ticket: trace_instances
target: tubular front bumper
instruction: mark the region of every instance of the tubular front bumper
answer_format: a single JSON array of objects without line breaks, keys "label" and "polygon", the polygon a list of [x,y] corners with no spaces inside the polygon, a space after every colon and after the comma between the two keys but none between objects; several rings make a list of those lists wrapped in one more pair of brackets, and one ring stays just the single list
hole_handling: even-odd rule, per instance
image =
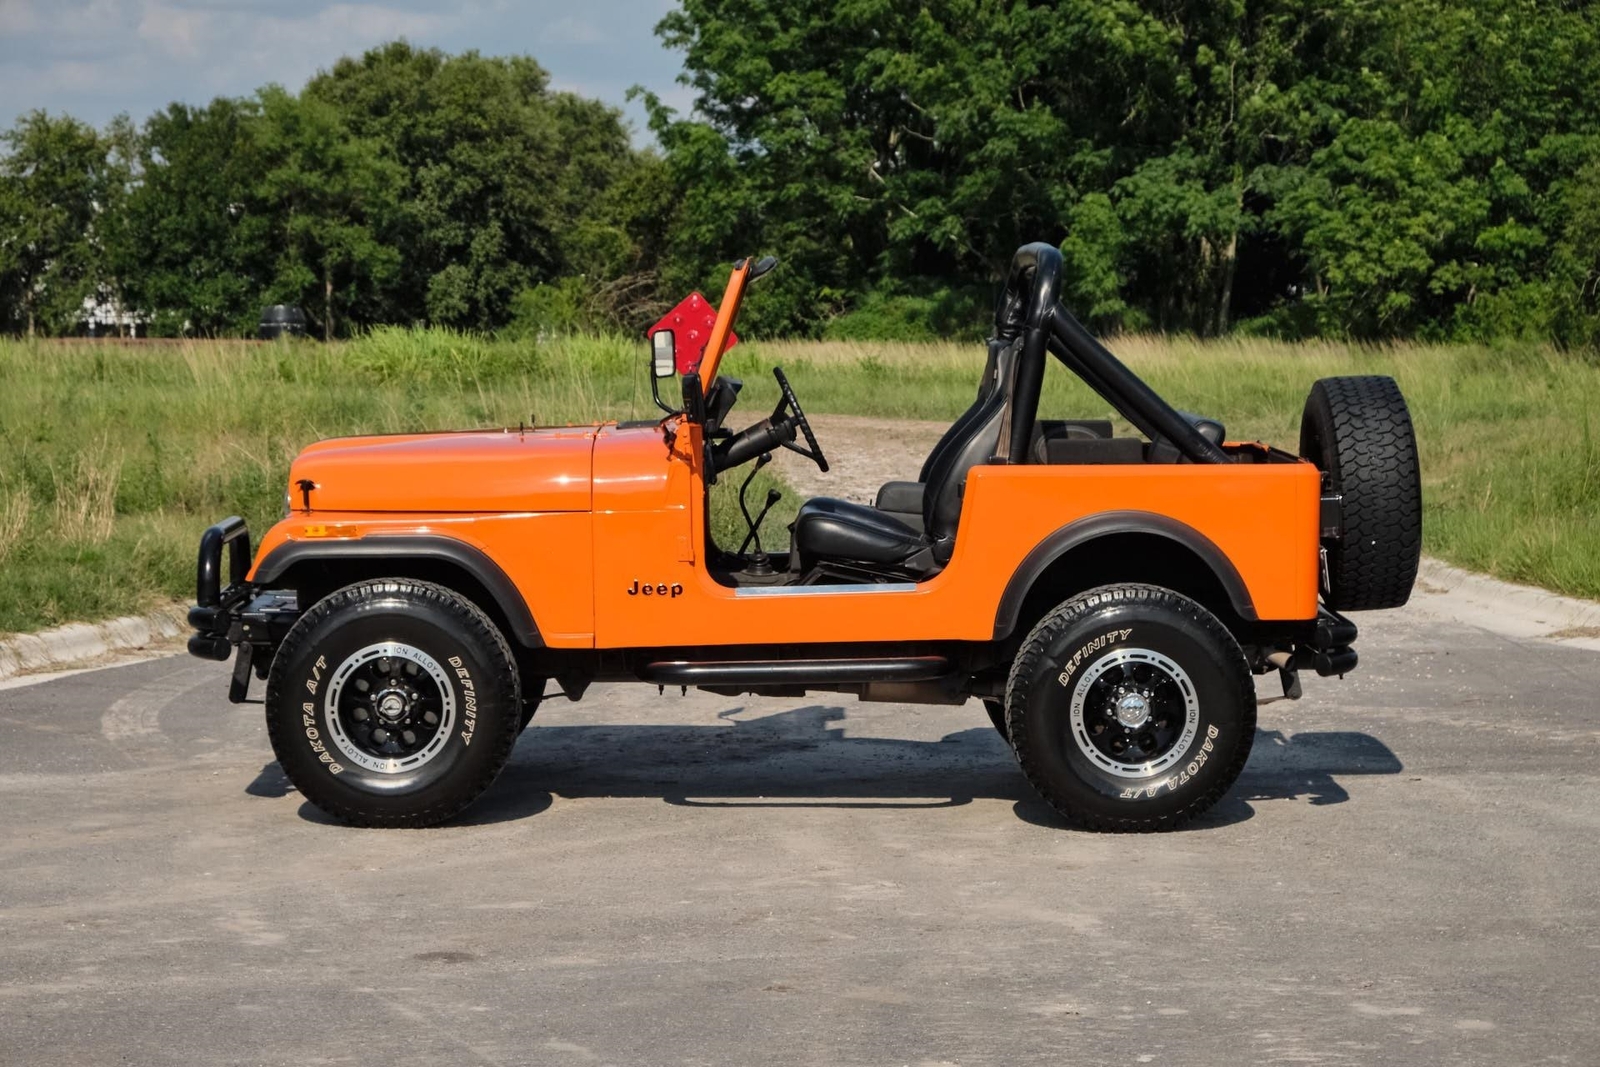
[{"label": "tubular front bumper", "polygon": [[[195,634],[188,640],[188,652],[200,658],[224,662],[238,648],[229,696],[234,704],[245,701],[252,666],[259,677],[265,677],[271,655],[299,614],[294,592],[263,592],[247,580],[251,563],[251,540],[245,521],[234,515],[206,529],[200,540],[197,563],[196,602],[187,615]],[[222,585],[224,549],[228,555],[228,584]],[[257,657],[257,650],[265,650],[267,655]]]},{"label": "tubular front bumper", "polygon": [[[251,562],[251,541],[247,525],[241,517],[232,516],[209,527],[201,537],[197,559],[196,602],[187,615],[191,626],[198,632],[187,642],[190,653],[201,658],[226,661],[239,638],[235,633],[237,607],[249,597],[251,589],[246,579]],[[229,549],[229,584],[224,588],[221,583],[223,551]]]}]

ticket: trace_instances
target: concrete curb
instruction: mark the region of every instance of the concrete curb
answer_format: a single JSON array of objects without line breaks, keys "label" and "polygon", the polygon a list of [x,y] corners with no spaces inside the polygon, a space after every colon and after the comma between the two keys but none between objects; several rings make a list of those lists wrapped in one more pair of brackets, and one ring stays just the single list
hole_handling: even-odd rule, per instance
[{"label": "concrete curb", "polygon": [[1558,644],[1600,651],[1600,602],[1567,597],[1469,572],[1430,558],[1423,559],[1410,605],[1433,616],[1481,628],[1510,638],[1549,640]]},{"label": "concrete curb", "polygon": [[122,617],[96,624],[71,624],[51,630],[8,638],[0,642],[0,679],[6,679],[23,673],[96,659],[115,652],[140,649],[178,636],[186,630],[186,609],[179,605],[172,605],[143,616]]}]

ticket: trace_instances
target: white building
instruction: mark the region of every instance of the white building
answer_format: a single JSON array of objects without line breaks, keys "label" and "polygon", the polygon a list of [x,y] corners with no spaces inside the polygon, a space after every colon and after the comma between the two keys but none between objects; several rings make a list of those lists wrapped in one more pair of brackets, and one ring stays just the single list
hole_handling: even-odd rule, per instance
[{"label": "white building", "polygon": [[87,296],[83,303],[80,316],[80,330],[89,337],[105,336],[132,337],[144,336],[147,331],[148,319],[126,310],[105,294]]}]

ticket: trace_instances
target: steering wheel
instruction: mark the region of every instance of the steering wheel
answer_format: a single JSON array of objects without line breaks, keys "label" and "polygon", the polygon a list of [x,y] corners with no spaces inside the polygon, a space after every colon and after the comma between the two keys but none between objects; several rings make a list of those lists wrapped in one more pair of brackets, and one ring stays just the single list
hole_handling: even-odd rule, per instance
[{"label": "steering wheel", "polygon": [[809,448],[802,448],[792,439],[780,442],[783,446],[815,462],[821,472],[828,472],[829,465],[790,384],[781,368],[775,366],[772,372],[782,391],[782,400],[774,412],[773,421],[778,422],[785,408],[792,412],[792,419],[803,435]]}]

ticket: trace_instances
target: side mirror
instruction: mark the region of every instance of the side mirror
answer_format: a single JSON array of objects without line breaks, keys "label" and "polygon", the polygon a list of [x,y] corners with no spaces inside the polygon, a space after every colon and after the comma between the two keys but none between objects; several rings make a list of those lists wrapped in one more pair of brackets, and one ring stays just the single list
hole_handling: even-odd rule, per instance
[{"label": "side mirror", "polygon": [[657,379],[673,378],[676,374],[675,335],[671,329],[663,329],[655,332],[652,336],[652,376]]},{"label": "side mirror", "polygon": [[662,329],[651,334],[651,382],[653,399],[658,407],[669,414],[676,414],[678,410],[670,406],[661,399],[658,387],[662,381],[676,377],[675,331]]}]

